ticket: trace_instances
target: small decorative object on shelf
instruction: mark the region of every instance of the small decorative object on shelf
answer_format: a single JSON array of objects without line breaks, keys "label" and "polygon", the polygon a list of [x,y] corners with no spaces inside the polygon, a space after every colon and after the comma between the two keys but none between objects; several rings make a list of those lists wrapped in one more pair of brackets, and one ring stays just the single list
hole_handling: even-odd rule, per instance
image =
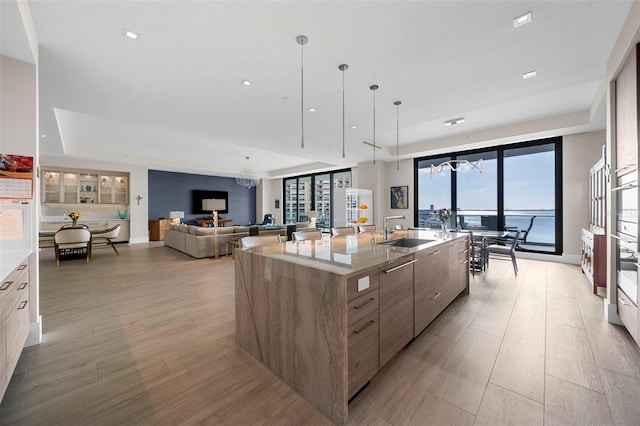
[{"label": "small decorative object on shelf", "polygon": [[71,218],[72,222],[73,227],[77,226],[77,222],[78,220],[82,215],[82,213],[78,212],[72,212],[67,215]]},{"label": "small decorative object on shelf", "polygon": [[121,212],[119,208],[117,211],[118,215],[120,219],[126,219],[127,214],[129,209],[125,208],[124,212]]}]

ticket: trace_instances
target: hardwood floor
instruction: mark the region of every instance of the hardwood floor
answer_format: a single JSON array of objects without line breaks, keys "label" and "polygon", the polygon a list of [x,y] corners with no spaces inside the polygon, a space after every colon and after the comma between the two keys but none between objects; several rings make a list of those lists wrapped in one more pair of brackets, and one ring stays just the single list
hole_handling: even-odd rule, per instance
[{"label": "hardwood floor", "polygon": [[[234,266],[231,258],[196,260],[156,243],[119,247],[120,257],[111,250],[96,250],[89,265],[81,260],[64,261],[57,268],[51,251],[42,251],[40,284],[43,343],[24,350],[0,409],[1,425],[247,424],[296,425],[330,424],[325,418],[234,343]],[[602,297],[592,295],[590,285],[577,266],[518,259],[519,275],[514,277],[510,261],[492,261],[488,271],[471,278],[471,293],[456,300],[432,325],[394,358],[350,404],[350,424],[375,425],[479,424],[596,424],[640,425],[640,352],[624,329],[603,321]]]}]

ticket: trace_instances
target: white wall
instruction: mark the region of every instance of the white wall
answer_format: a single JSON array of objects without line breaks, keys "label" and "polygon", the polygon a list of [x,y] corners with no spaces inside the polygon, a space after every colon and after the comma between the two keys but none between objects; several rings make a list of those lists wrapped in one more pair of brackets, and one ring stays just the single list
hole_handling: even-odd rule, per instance
[{"label": "white wall", "polygon": [[[381,190],[380,196],[383,200],[382,216],[406,215],[406,220],[395,220],[389,224],[390,229],[397,225],[402,224],[406,228],[414,226],[414,196],[415,192],[414,181],[414,159],[400,160],[399,170],[396,170],[396,162],[385,163],[385,185]],[[408,209],[390,209],[391,202],[390,189],[393,186],[408,186]]]},{"label": "white wall", "polygon": [[605,143],[606,139],[605,131],[563,136],[563,255],[571,261],[578,263],[580,259],[581,249],[581,228],[588,228],[589,224],[588,213],[589,204],[588,197],[588,183],[589,169],[602,157],[602,147]]},{"label": "white wall", "polygon": [[[58,157],[48,156],[42,159],[41,167],[56,167],[78,169],[85,169],[103,171],[126,172],[130,174],[130,180],[129,187],[130,191],[129,198],[130,234],[130,244],[144,243],[149,241],[148,226],[148,168],[144,166],[140,166],[117,163],[83,160],[66,157]],[[142,197],[138,205],[137,197],[139,194]]]},{"label": "white wall", "polygon": [[30,330],[26,346],[40,343],[42,334],[41,319],[39,312],[39,254],[36,248],[38,243],[38,236],[37,232],[39,196],[39,180],[36,173],[38,164],[38,134],[37,65],[21,61],[4,56],[0,56],[0,85],[2,92],[0,99],[0,152],[34,157],[33,192],[32,205],[23,206],[26,232],[22,247],[33,252],[29,257],[30,269],[30,306],[29,310],[30,322]]},{"label": "white wall", "polygon": [[[283,213],[284,202],[282,194],[282,179],[263,179],[257,189],[256,198],[256,221],[261,222],[265,214],[270,213],[277,218],[277,223],[283,223],[284,218]],[[280,200],[280,207],[276,210],[275,205],[275,199]]]}]

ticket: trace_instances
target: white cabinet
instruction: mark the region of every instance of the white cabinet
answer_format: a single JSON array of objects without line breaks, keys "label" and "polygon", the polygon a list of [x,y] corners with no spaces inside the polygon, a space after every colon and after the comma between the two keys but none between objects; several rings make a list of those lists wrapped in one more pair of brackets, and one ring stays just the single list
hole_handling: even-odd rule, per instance
[{"label": "white cabinet", "polygon": [[44,177],[42,181],[42,199],[44,203],[87,204],[95,203],[102,204],[128,204],[128,176],[124,174],[100,174],[96,172],[52,170],[44,170]]}]

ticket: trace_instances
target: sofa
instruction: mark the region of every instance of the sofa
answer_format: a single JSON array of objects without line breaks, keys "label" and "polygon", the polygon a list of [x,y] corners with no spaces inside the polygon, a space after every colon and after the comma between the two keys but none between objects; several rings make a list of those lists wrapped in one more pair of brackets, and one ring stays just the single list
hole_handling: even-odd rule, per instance
[{"label": "sofa", "polygon": [[[232,245],[228,243],[251,234],[260,235],[271,235],[276,234],[286,238],[287,234],[287,227],[272,229],[261,227],[253,227],[250,233],[250,227],[244,226],[238,226],[211,228],[180,224],[179,225],[171,224],[164,234],[164,245],[187,254],[195,258],[216,257],[223,254],[227,255],[231,253]],[[309,222],[302,222],[295,225],[297,230],[309,228],[310,226]]]}]

